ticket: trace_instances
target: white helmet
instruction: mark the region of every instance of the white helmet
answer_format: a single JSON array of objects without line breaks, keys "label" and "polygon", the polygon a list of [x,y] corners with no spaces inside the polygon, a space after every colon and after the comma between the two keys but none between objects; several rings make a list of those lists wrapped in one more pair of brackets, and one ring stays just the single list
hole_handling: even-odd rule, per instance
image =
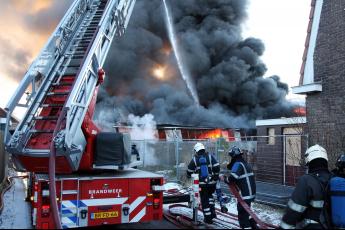
[{"label": "white helmet", "polygon": [[205,150],[205,148],[203,144],[201,143],[196,143],[194,147],[194,149],[195,153],[199,152],[201,150]]},{"label": "white helmet", "polygon": [[316,145],[309,147],[305,153],[305,158],[306,164],[308,164],[313,160],[318,158],[322,158],[328,161],[327,153],[325,149],[319,145],[317,143]]}]

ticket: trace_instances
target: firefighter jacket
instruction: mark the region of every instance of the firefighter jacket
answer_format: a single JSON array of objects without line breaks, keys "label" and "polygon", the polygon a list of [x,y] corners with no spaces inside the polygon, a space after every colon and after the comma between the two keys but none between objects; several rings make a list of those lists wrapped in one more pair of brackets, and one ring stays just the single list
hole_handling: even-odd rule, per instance
[{"label": "firefighter jacket", "polygon": [[256,186],[254,174],[252,169],[250,165],[240,156],[232,159],[231,163],[226,167],[230,170],[230,174],[229,177],[225,179],[225,182],[228,183],[232,181],[234,181],[240,192],[241,196],[243,200],[253,201],[255,199],[256,191]]},{"label": "firefighter jacket", "polygon": [[325,196],[324,198],[325,191],[330,175],[329,171],[326,169],[320,169],[308,174],[302,176],[299,180],[291,197],[288,203],[286,212],[282,219],[281,228],[285,229],[298,228],[304,228],[308,226],[308,225],[321,227],[320,222],[320,216],[323,208],[324,202]]},{"label": "firefighter jacket", "polygon": [[209,153],[205,153],[205,155],[208,167],[208,172],[209,178],[205,180],[200,178],[200,167],[199,158],[202,156],[197,154],[193,156],[193,157],[188,166],[187,172],[187,176],[189,177],[194,173],[198,173],[199,175],[199,184],[201,188],[204,187],[215,187],[216,185],[217,180],[219,180],[220,165],[216,159],[213,155]]}]

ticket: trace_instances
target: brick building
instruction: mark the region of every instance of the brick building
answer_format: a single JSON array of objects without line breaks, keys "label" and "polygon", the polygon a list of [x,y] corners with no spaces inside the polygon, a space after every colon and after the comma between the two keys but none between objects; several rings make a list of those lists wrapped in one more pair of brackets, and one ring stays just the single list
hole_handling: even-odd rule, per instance
[{"label": "brick building", "polygon": [[293,88],[293,93],[302,94],[306,95],[306,101],[309,141],[309,145],[319,144],[325,147],[329,154],[331,168],[340,152],[345,150],[345,49],[345,0],[312,0],[311,9],[303,59],[300,82],[299,86]]}]

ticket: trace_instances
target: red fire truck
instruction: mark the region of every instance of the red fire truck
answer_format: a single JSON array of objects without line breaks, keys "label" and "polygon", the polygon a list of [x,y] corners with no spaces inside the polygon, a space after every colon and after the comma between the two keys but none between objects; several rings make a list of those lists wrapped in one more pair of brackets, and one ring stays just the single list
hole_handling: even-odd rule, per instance
[{"label": "red fire truck", "polygon": [[[5,143],[7,152],[11,154],[17,170],[30,173],[29,184],[29,197],[31,197],[33,225],[37,228],[63,228],[93,226],[108,224],[131,223],[162,219],[162,176],[131,168],[141,162],[132,162],[130,155],[130,140],[127,134],[102,132],[92,121],[97,96],[98,88],[104,79],[103,65],[113,39],[124,34],[136,0],[75,0],[39,55],[30,67],[6,108],[7,114],[7,124],[5,132]],[[13,134],[9,132],[10,117],[18,107],[25,108],[25,115]]]},{"label": "red fire truck", "polygon": [[[162,208],[162,195],[161,188],[162,180],[161,176],[148,172],[132,169],[115,172],[93,173],[86,175],[74,174],[76,175],[58,175],[56,178],[56,191],[58,195],[56,198],[60,206],[59,212],[62,228],[70,228],[92,226],[111,224],[119,224],[143,222],[148,222],[152,220],[161,220],[163,211]],[[49,192],[49,179],[47,174],[35,174],[33,180],[32,192],[33,224],[36,228],[42,229],[53,228],[55,227],[50,205]]]}]

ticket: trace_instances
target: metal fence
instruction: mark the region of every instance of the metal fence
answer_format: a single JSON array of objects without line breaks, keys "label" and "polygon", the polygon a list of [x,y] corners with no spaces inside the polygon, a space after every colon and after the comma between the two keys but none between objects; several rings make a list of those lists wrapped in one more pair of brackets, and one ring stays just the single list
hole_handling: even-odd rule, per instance
[{"label": "metal fence", "polygon": [[223,173],[227,171],[226,167],[229,161],[228,150],[234,146],[240,147],[244,152],[244,157],[252,166],[256,176],[257,181],[285,185],[295,185],[298,179],[305,171],[303,154],[307,148],[308,144],[308,137],[305,135],[282,135],[280,136],[258,136],[248,137],[234,141],[228,141],[224,139],[202,140],[192,140],[158,141],[156,140],[132,141],[137,145],[143,164],[140,168],[144,170],[155,172],[163,175],[169,181],[185,181],[187,167],[192,158],[194,145],[198,142],[202,142],[205,146],[207,151],[213,154],[219,162]]}]

